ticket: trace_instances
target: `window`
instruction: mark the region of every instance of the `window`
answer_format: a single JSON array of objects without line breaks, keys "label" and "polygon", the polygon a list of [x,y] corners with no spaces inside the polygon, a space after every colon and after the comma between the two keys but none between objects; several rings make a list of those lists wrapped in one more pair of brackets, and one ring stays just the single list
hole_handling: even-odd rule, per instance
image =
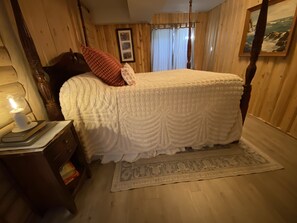
[{"label": "window", "polygon": [[[152,55],[151,62],[152,60],[152,71],[156,71],[176,69],[186,68],[187,62],[187,55],[188,33],[188,27],[182,28],[172,28],[152,29],[152,50],[151,48]],[[193,54],[194,34],[195,30],[193,27],[191,31],[192,35],[191,39],[192,41],[192,62],[193,60]]]}]

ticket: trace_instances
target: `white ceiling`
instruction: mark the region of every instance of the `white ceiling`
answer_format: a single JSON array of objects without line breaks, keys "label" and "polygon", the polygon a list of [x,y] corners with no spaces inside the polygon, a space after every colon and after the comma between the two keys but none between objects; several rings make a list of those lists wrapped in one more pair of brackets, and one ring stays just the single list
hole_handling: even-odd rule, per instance
[{"label": "white ceiling", "polygon": [[[150,22],[152,15],[156,13],[163,13],[188,12],[189,8],[189,0],[80,0],[90,11],[95,24],[118,24],[129,23]],[[192,12],[203,12],[208,11],[218,5],[225,1],[223,0],[192,0]]]}]

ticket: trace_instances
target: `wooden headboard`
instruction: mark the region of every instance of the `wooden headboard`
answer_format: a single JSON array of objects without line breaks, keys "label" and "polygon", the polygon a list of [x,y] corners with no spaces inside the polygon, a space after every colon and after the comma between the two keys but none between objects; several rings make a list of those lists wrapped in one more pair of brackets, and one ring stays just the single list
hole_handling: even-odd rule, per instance
[{"label": "wooden headboard", "polygon": [[90,71],[90,69],[83,57],[80,53],[74,53],[71,51],[62,54],[56,58],[52,61],[53,65],[51,66],[43,67],[43,68],[48,75],[49,77],[49,84],[54,97],[55,101],[59,106],[60,108],[59,97],[59,93],[60,89],[65,82],[70,78],[79,74],[85,73]]},{"label": "wooden headboard", "polygon": [[[78,74],[86,72],[90,70],[83,58],[81,54],[69,52],[70,53],[64,53],[57,58],[57,63],[52,66],[42,68],[41,63],[34,44],[29,32],[27,28],[18,4],[18,0],[11,0],[13,10],[21,41],[32,71],[34,77],[38,87],[38,89],[45,104],[48,114],[50,120],[58,120],[63,119],[58,97],[60,88],[65,81],[69,79],[69,78]],[[269,0],[263,0],[261,7],[251,51],[250,62],[246,70],[244,89],[240,105],[243,122],[244,122],[249,103],[251,91],[251,82],[255,74],[257,68],[256,65],[261,48],[264,36],[266,26],[268,5]],[[191,11],[191,2],[193,1],[190,0],[190,13]],[[188,64],[190,60],[188,57]],[[49,78],[47,78],[47,71]]]}]

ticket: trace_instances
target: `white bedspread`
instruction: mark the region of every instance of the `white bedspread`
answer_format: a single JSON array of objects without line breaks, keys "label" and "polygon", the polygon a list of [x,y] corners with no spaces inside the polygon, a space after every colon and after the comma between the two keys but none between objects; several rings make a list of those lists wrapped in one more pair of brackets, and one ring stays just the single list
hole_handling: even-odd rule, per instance
[{"label": "white bedspread", "polygon": [[84,74],[73,77],[62,86],[60,93],[60,101],[63,114],[66,119],[73,119],[75,127],[80,137],[89,161],[100,155],[103,163],[122,160],[133,161],[139,158],[155,156],[162,153],[172,154],[182,150],[186,147],[192,147],[198,149],[205,145],[226,144],[239,139],[241,135],[242,124],[239,106],[242,90],[242,79],[235,75],[183,69],[169,71],[149,73],[136,73],[136,86],[115,87],[107,86],[91,73]]}]

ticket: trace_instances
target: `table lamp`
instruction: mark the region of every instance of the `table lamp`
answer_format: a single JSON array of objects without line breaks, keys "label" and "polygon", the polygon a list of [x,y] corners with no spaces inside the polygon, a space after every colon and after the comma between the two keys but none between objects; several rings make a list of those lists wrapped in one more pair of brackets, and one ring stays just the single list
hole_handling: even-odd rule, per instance
[{"label": "table lamp", "polygon": [[12,132],[22,132],[30,129],[36,126],[37,124],[37,122],[30,122],[25,114],[26,103],[24,98],[22,97],[15,98],[11,96],[9,96],[8,99],[9,102],[11,107],[10,114],[11,114],[13,118],[15,123],[15,127],[12,130]]}]

